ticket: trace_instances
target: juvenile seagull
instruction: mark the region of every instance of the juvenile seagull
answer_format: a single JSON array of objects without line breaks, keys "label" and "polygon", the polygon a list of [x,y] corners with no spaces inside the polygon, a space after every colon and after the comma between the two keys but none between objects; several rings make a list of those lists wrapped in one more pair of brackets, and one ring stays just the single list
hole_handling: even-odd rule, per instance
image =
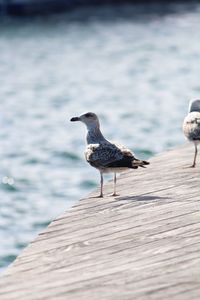
[{"label": "juvenile seagull", "polygon": [[194,158],[193,163],[191,167],[195,167],[196,165],[196,161],[198,150],[197,146],[200,142],[200,100],[191,100],[189,104],[189,110],[188,114],[185,118],[183,124],[183,131],[188,140],[194,143],[195,149]]},{"label": "juvenile seagull", "polygon": [[87,145],[85,151],[85,157],[88,163],[100,171],[101,181],[100,197],[103,197],[103,173],[107,173],[111,172],[114,173],[114,189],[113,196],[116,196],[116,173],[120,173],[130,168],[132,169],[136,169],[139,167],[144,167],[149,164],[149,162],[141,160],[136,159],[133,154],[130,150],[121,145],[115,144],[110,142],[106,139],[104,137],[100,130],[100,125],[99,120],[96,114],[91,112],[87,112],[89,113],[84,114],[79,117],[75,117],[71,118],[71,121],[80,121],[84,123],[87,128]]}]

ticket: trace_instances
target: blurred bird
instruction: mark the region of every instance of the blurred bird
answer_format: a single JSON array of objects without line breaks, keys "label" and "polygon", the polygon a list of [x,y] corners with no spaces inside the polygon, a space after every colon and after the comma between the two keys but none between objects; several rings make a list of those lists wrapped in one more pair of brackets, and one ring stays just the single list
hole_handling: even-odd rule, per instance
[{"label": "blurred bird", "polygon": [[189,104],[189,110],[188,114],[185,118],[183,124],[183,131],[188,140],[194,143],[195,149],[194,158],[193,163],[191,167],[195,167],[196,165],[196,161],[198,150],[198,145],[200,142],[200,100],[191,100]]},{"label": "blurred bird", "polygon": [[124,171],[128,169],[136,169],[139,167],[144,167],[149,164],[149,162],[141,160],[135,158],[133,153],[128,149],[121,145],[110,142],[106,139],[104,137],[100,130],[100,125],[99,120],[96,114],[91,112],[89,112],[77,117],[71,118],[71,121],[81,121],[86,125],[87,129],[87,145],[85,151],[85,157],[88,163],[100,171],[101,181],[100,180],[101,185],[99,197],[103,197],[103,173],[107,173],[111,172],[114,173],[114,190],[112,195],[116,197],[116,174]]}]

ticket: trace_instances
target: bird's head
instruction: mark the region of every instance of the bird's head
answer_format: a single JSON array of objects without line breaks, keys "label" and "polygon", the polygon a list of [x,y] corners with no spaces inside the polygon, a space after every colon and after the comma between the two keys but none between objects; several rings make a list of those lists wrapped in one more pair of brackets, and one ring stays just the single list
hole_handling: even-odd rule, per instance
[{"label": "bird's head", "polygon": [[87,127],[89,129],[90,129],[94,128],[99,127],[99,122],[98,118],[96,114],[91,112],[87,112],[89,113],[82,114],[82,115],[78,117],[74,117],[69,120],[73,122],[76,121],[80,121],[84,123]]}]

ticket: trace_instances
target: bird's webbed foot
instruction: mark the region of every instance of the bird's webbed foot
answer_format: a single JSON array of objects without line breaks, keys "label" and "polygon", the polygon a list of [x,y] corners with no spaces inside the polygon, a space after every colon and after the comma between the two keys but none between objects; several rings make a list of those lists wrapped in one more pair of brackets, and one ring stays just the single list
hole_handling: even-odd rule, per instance
[{"label": "bird's webbed foot", "polygon": [[115,196],[119,196],[120,195],[116,193],[112,193],[111,195],[110,193],[110,196],[115,197]]}]

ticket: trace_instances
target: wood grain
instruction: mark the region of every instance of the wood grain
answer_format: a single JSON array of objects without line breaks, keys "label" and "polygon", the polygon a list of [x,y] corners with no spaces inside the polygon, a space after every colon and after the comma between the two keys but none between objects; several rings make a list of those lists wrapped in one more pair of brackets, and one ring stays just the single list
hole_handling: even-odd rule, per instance
[{"label": "wood grain", "polygon": [[171,299],[178,300],[200,300],[200,164],[198,159],[197,169],[187,168],[191,163],[193,152],[193,146],[187,145],[161,154],[151,159],[151,165],[146,169],[129,171],[121,175],[118,179],[118,191],[121,195],[114,198],[109,196],[112,191],[112,182],[108,182],[105,186],[106,197],[102,199],[94,197],[99,194],[97,190],[93,192],[51,223],[22,253],[7,269],[0,280],[0,300],[42,300],[47,299],[70,300],[79,299],[138,300]]}]

